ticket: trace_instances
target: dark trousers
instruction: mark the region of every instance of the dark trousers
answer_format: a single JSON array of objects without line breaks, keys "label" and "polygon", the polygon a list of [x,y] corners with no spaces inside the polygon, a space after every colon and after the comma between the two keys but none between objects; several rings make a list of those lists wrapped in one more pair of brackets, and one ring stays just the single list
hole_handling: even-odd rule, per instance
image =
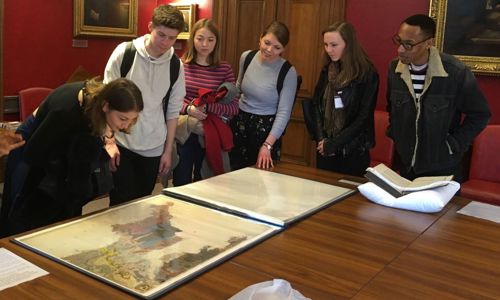
[{"label": "dark trousers", "polygon": [[113,179],[114,187],[110,194],[110,205],[120,204],[134,199],[146,196],[151,194],[153,190],[157,180],[161,156],[155,157],[145,157],[135,153],[123,147],[118,146],[120,153],[120,163],[116,172],[113,172]]},{"label": "dark trousers", "polygon": [[177,152],[179,156],[179,162],[173,172],[173,186],[179,186],[184,185],[196,181],[201,180],[201,167],[205,153],[205,150],[200,146],[197,134],[191,134],[184,144],[177,144]]},{"label": "dark trousers", "polygon": [[317,168],[336,172],[349,175],[362,177],[366,173],[366,169],[369,165],[370,161],[369,150],[363,151],[358,151],[346,156],[338,155],[325,157],[317,153]]},{"label": "dark trousers", "polygon": [[[229,154],[230,158],[231,169],[235,170],[255,165],[257,160],[260,149],[270,132],[276,115],[257,115],[245,112],[240,110],[238,115],[234,117],[231,123],[231,127],[233,134],[233,140],[234,146]],[[280,156],[281,139],[278,139],[275,143],[271,152],[271,156],[274,161],[279,160]]]}]

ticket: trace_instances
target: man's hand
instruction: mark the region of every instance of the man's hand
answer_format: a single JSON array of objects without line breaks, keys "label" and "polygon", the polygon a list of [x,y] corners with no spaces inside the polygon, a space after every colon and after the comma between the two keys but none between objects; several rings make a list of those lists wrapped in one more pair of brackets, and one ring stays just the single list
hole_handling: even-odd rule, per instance
[{"label": "man's hand", "polygon": [[172,166],[172,153],[167,151],[165,151],[162,155],[161,157],[159,169],[159,174],[160,176],[165,174],[169,171]]}]

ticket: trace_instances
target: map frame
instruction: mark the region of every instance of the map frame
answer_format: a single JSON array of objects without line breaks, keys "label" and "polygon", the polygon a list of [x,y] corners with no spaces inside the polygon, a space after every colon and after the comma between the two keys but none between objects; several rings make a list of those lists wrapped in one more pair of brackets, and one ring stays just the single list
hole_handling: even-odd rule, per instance
[{"label": "map frame", "polygon": [[[281,227],[231,214],[160,194],[128,203],[77,219],[14,238],[13,242],[34,252],[131,294],[144,299],[151,299],[168,292],[247,249],[283,230]],[[152,279],[165,277],[165,273],[177,273],[170,278],[153,286]],[[185,266],[182,259],[187,256],[190,264],[194,257],[199,263],[192,266]],[[136,265],[126,259],[133,260],[135,252],[139,252],[140,261]],[[136,273],[153,275],[142,278],[144,282],[140,282],[141,277],[130,279]],[[145,266],[149,266],[159,272],[148,271]],[[103,269],[112,271],[108,273],[98,273]],[[116,276],[123,273],[128,273],[127,277]],[[170,226],[165,224],[166,220],[175,225]],[[149,246],[148,253],[142,246]],[[145,257],[152,254],[149,262]],[[198,249],[199,253],[190,253],[194,250]],[[155,265],[157,257],[161,260]],[[123,283],[128,280],[134,284]],[[165,257],[174,257],[169,261]],[[144,255],[141,251],[145,251],[148,255]]]}]

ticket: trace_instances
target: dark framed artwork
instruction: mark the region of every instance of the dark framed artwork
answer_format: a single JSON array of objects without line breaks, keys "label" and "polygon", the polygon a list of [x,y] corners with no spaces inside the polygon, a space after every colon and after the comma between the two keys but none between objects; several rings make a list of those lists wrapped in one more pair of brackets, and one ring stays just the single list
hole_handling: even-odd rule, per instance
[{"label": "dark framed artwork", "polygon": [[185,23],[185,27],[183,31],[178,35],[177,39],[184,40],[190,39],[189,38],[190,32],[196,21],[196,4],[187,5],[183,5],[171,4],[177,8],[183,14]]},{"label": "dark framed artwork", "polygon": [[137,28],[138,0],[73,0],[74,6],[74,25],[73,32],[75,37],[88,36],[111,37],[123,37],[128,38],[137,36]]},{"label": "dark framed artwork", "polygon": [[446,53],[454,55],[470,67],[473,72],[481,74],[500,75],[500,0],[431,0],[429,15],[435,19],[437,24],[436,41],[436,47]]}]

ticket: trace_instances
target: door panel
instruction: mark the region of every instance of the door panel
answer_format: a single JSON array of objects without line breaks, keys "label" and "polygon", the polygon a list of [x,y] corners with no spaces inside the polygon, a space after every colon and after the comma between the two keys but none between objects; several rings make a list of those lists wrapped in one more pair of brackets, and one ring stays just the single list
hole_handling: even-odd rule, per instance
[{"label": "door panel", "polygon": [[242,52],[251,49],[257,49],[260,35],[264,28],[273,20],[276,13],[276,4],[277,0],[225,0],[216,2],[221,2],[221,6],[213,8],[218,10],[214,15],[215,20],[221,29],[222,49],[221,47],[223,59],[228,61],[232,66],[236,76],[238,75],[239,67],[239,60]]}]

